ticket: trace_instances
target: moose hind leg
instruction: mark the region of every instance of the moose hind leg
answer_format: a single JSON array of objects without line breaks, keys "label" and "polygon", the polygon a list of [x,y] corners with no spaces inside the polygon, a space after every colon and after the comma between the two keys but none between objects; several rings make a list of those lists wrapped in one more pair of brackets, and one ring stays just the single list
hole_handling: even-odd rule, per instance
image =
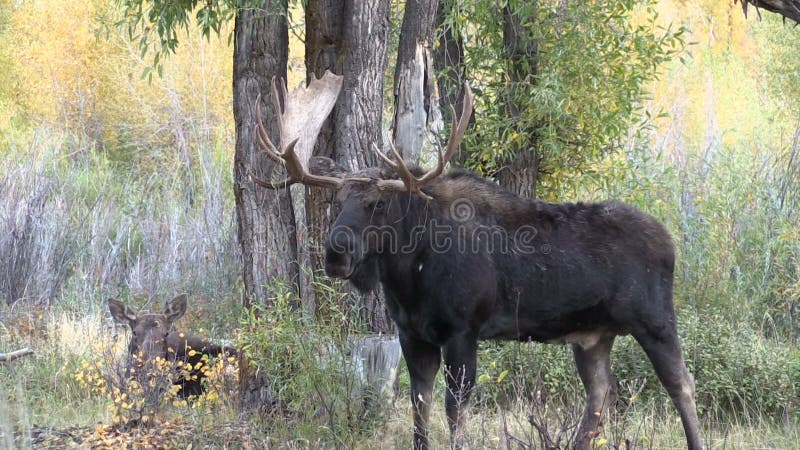
[{"label": "moose hind leg", "polygon": [[468,402],[475,383],[477,360],[477,338],[469,332],[452,337],[446,344],[444,349],[445,375],[447,388],[445,402],[446,411],[451,437],[451,449],[461,449],[464,444],[464,425]]},{"label": "moose hind leg", "polygon": [[698,450],[702,449],[700,426],[695,403],[695,387],[694,380],[687,368],[681,354],[681,346],[674,325],[668,329],[662,329],[657,332],[650,330],[633,334],[636,339],[643,348],[653,365],[657,375],[670,396],[680,415],[687,440],[687,447],[691,450]]},{"label": "moose hind leg", "polygon": [[582,346],[578,344],[573,344],[573,351],[578,373],[584,386],[586,394],[586,405],[577,436],[575,448],[579,450],[588,449],[591,441],[604,416],[606,411],[616,400],[616,384],[611,370],[610,359],[610,353],[615,339],[615,335],[607,335],[600,338],[590,346]]}]

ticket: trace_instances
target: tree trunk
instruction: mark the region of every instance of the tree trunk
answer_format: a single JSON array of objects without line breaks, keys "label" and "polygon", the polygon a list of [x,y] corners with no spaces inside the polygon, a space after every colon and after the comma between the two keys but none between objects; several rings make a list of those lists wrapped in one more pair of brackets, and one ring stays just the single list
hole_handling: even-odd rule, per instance
[{"label": "tree trunk", "polygon": [[343,46],[339,57],[343,59],[342,74],[345,78],[341,96],[334,112],[334,139],[337,152],[337,161],[350,171],[362,168],[378,165],[377,156],[370,146],[381,143],[381,128],[383,105],[383,75],[387,60],[387,47],[389,32],[390,0],[352,0],[347,2],[344,15]]},{"label": "tree trunk", "polygon": [[[439,45],[434,48],[434,62],[443,120],[452,125],[454,119],[451,115],[451,105],[458,115],[462,111],[463,103],[463,84],[465,79],[464,56],[464,45],[460,30],[454,30],[450,27],[443,27],[443,23],[446,17],[451,15],[455,0],[441,0],[438,6],[436,16],[436,24],[439,36]],[[458,166],[463,167],[467,161],[469,156],[465,150],[463,142],[458,153],[451,162]],[[470,118],[471,123],[476,119],[474,113]]]},{"label": "tree trunk", "polygon": [[[306,23],[305,62],[308,81],[313,76],[319,78],[328,70],[336,74],[343,74],[343,61],[339,56],[343,40],[343,14],[345,6],[345,0],[308,0],[305,11]],[[318,271],[322,269],[324,261],[324,243],[329,230],[330,223],[329,208],[335,192],[329,189],[306,187],[307,219],[311,260],[314,269]],[[335,110],[339,108],[338,103],[333,112],[320,131],[313,154],[338,160],[335,149],[334,124]]]},{"label": "tree trunk", "polygon": [[[524,127],[520,120],[521,116],[519,100],[530,88],[528,80],[533,79],[537,69],[537,46],[529,28],[535,17],[524,2],[509,2],[504,8],[504,46],[509,63],[507,74],[506,111],[514,127]],[[519,134],[529,138],[517,140],[508,153],[512,155],[498,175],[500,184],[519,195],[530,198],[535,198],[539,173],[540,161],[536,148],[535,136],[530,135],[529,131],[518,129]],[[511,4],[516,3],[516,7]]]},{"label": "tree trunk", "polygon": [[[334,141],[337,162],[350,171],[378,165],[377,157],[371,146],[382,142],[381,128],[383,105],[383,76],[387,60],[387,49],[389,33],[389,22],[390,0],[348,0],[344,14],[343,45],[340,54],[345,85],[334,113]],[[363,296],[353,291],[363,305],[362,317],[374,332],[390,332],[393,326],[387,315],[382,294],[378,291]]]},{"label": "tree trunk", "polygon": [[[275,279],[284,280],[287,286],[296,290],[298,275],[294,217],[289,194],[286,190],[271,191],[254,185],[250,175],[266,180],[270,179],[276,164],[261,153],[255,141],[255,117],[256,99],[260,93],[266,127],[274,142],[278,142],[277,114],[273,107],[271,81],[273,77],[286,79],[288,51],[288,32],[286,18],[286,1],[266,0],[260,8],[239,9],[235,22],[233,66],[233,104],[236,132],[234,183],[238,236],[242,252],[244,292],[243,303],[245,309],[256,303],[269,303],[269,285]],[[254,369],[242,358],[240,370],[240,384],[243,407],[262,407],[271,401],[265,381],[256,377]]]},{"label": "tree trunk", "polygon": [[[314,154],[332,158],[349,172],[379,164],[371,147],[373,143],[380,146],[383,103],[383,80],[389,31],[389,0],[309,0],[306,7],[306,58],[307,76],[321,76],[326,69],[345,76],[342,92],[328,122],[323,128],[317,141]],[[331,218],[329,214],[330,203],[334,194],[331,190],[307,188],[307,204],[309,239],[316,247],[312,254],[312,261],[318,270],[323,264],[322,246],[328,233]],[[385,311],[384,303],[379,292],[362,295],[353,290],[349,293],[361,304],[363,317],[374,331],[387,332],[392,328]]]},{"label": "tree trunk", "polygon": [[439,112],[438,95],[431,51],[433,47],[433,34],[438,2],[437,0],[407,0],[405,7],[404,16],[400,35],[394,85],[395,104],[393,122],[393,143],[406,162],[418,164],[425,139],[429,132],[436,133],[441,126],[441,116]]}]

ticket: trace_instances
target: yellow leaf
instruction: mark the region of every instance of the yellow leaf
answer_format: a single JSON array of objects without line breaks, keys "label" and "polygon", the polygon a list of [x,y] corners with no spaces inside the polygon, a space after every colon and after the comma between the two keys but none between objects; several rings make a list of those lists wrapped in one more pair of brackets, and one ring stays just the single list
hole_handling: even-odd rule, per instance
[{"label": "yellow leaf", "polygon": [[506,369],[507,370],[503,370],[497,378],[497,381],[496,381],[498,384],[502,382],[504,378],[508,375],[509,371]]}]

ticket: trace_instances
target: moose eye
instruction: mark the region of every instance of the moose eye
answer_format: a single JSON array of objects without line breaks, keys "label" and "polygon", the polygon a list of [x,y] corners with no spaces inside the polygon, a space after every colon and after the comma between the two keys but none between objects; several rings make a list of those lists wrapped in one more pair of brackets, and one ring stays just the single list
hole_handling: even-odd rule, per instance
[{"label": "moose eye", "polygon": [[372,204],[372,209],[377,210],[383,210],[383,209],[385,205],[384,201],[380,200],[378,200]]}]

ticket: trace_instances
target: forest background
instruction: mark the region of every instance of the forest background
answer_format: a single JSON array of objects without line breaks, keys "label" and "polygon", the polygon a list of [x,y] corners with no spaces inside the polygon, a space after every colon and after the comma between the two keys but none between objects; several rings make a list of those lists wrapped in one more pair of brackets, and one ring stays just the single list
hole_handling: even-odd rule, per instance
[{"label": "forest background", "polygon": [[[0,353],[22,347],[35,348],[35,356],[0,367],[0,441],[10,446],[34,445],[44,429],[72,430],[69,439],[111,439],[111,424],[144,412],[118,395],[96,388],[105,366],[116,360],[126,332],[112,325],[104,300],[119,296],[137,307],[157,309],[176,293],[190,292],[190,311],[180,326],[243,347],[264,376],[281,407],[243,415],[236,389],[220,373],[214,397],[191,405],[171,401],[151,411],[176,432],[171,445],[199,444],[367,447],[406,446],[412,440],[405,368],[400,369],[399,398],[357,401],[346,379],[351,361],[328,350],[375,328],[357,296],[320,276],[308,277],[316,298],[309,314],[308,300],[287,279],[271,279],[264,303],[242,307],[246,293],[234,200],[233,21],[223,21],[206,35],[201,14],[189,14],[186,30],[179,27],[174,53],[142,48],[141,35],[130,34],[123,2],[62,0],[0,1]],[[460,164],[503,182],[503,169],[523,160],[527,142],[535,142],[537,176],[531,194],[548,201],[622,200],[654,215],[668,227],[679,251],[675,295],[685,356],[697,381],[698,403],[708,443],[716,448],[792,448],[799,436],[800,336],[800,30],[777,15],[742,8],[728,0],[589,3],[543,2],[537,41],[544,57],[530,70],[537,78],[516,80],[494,39],[502,30],[491,28],[492,2],[468,1],[443,23],[466,30],[464,72],[479,101]],[[468,438],[476,447],[537,446],[566,430],[580,409],[581,389],[567,348],[515,343],[482,346],[478,389]],[[676,416],[639,348],[629,339],[620,339],[613,360],[626,401],[595,443],[598,448],[631,441],[631,445],[681,448],[683,437]],[[303,3],[289,4],[288,87],[307,80]],[[391,140],[394,64],[384,67],[382,139]],[[525,87],[517,124],[497,100],[509,79]],[[404,4],[390,3],[388,61],[397,56]],[[603,51],[606,37],[615,35],[639,53]],[[436,408],[434,442],[448,442],[442,408]],[[145,441],[154,437],[146,428],[112,438]],[[314,343],[297,337],[310,332],[321,337]]]}]

